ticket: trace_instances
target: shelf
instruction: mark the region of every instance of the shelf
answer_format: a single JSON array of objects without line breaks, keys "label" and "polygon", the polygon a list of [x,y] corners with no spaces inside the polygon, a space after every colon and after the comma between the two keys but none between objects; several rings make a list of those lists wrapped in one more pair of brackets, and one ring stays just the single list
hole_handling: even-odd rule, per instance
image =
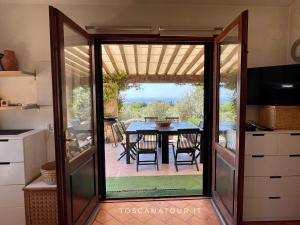
[{"label": "shelf", "polygon": [[36,77],[36,73],[34,70],[34,72],[18,71],[0,71],[0,77]]},{"label": "shelf", "polygon": [[26,106],[4,106],[0,107],[0,111],[4,111],[15,110],[25,110],[34,109],[38,109],[41,107],[37,105],[28,105]]}]

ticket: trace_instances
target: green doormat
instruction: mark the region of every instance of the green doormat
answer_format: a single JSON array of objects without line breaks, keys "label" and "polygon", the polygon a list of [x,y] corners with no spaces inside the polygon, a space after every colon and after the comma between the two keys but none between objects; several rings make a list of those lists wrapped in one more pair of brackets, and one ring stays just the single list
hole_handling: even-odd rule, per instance
[{"label": "green doormat", "polygon": [[168,196],[183,196],[198,195],[202,195],[203,183],[203,179],[202,175],[175,175],[171,176],[141,176],[119,177],[106,177],[106,192],[107,198],[120,198],[143,197]]}]

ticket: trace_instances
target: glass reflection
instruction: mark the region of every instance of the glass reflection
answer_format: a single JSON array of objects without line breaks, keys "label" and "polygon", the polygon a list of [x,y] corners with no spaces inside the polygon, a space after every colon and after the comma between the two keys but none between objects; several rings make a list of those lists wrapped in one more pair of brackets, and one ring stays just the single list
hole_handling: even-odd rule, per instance
[{"label": "glass reflection", "polygon": [[93,142],[92,121],[92,102],[90,76],[90,61],[88,40],[75,31],[71,30],[68,26],[64,25],[64,40],[65,84],[66,103],[67,127],[65,134],[66,138],[66,155],[69,160],[73,159],[81,154],[85,151],[88,150]]},{"label": "glass reflection", "polygon": [[238,121],[237,120],[238,110],[237,106],[238,94],[238,77],[240,70],[240,45],[238,41],[238,29],[237,27],[221,41],[220,46],[220,54],[219,91],[219,144],[233,152],[235,152],[236,148],[236,139],[237,133],[236,129]]}]

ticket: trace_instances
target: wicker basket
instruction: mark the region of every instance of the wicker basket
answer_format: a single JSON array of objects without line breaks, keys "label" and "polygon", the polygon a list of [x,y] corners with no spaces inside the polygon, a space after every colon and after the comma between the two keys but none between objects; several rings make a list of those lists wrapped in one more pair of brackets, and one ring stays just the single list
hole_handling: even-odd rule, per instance
[{"label": "wicker basket", "polygon": [[50,185],[56,184],[56,165],[54,160],[53,162],[49,162],[43,165],[40,170],[42,177],[44,182]]},{"label": "wicker basket", "polygon": [[272,129],[277,130],[275,129],[288,130],[296,130],[300,129],[300,106],[261,106],[259,112],[259,124],[262,126]]}]

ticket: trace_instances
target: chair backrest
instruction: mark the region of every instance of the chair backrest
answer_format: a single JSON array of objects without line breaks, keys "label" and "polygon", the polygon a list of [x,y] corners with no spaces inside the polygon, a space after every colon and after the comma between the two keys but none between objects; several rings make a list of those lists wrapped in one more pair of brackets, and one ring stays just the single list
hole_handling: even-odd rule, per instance
[{"label": "chair backrest", "polygon": [[179,122],[180,118],[179,120],[179,117],[165,117],[166,120],[172,122]]},{"label": "chair backrest", "polygon": [[117,122],[112,125],[113,132],[114,132],[116,136],[115,137],[117,142],[122,142],[123,140],[123,136],[121,132]]},{"label": "chair backrest", "polygon": [[126,126],[124,121],[121,121],[120,123],[123,134],[127,133],[126,132],[127,127]]},{"label": "chair backrest", "polygon": [[197,142],[198,136],[200,133],[199,129],[178,129],[178,136],[177,143],[177,147],[187,145],[192,148],[195,148],[197,146]]},{"label": "chair backrest", "polygon": [[144,117],[146,123],[147,122],[154,122],[158,120],[158,117]]},{"label": "chair backrest", "polygon": [[[156,130],[137,130],[138,140],[143,140],[145,142],[155,142],[157,145],[158,141],[158,131]],[[140,142],[138,142],[138,149],[140,145]]]}]

